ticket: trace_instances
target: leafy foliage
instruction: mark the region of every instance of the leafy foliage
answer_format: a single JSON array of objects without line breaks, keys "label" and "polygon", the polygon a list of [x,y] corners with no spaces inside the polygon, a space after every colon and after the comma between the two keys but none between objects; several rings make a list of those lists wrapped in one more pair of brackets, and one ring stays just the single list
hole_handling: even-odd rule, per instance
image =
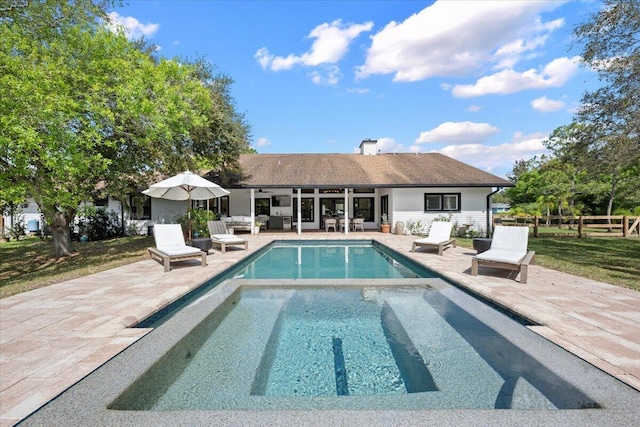
[{"label": "leafy foliage", "polygon": [[516,183],[516,187],[507,191],[513,206],[519,207],[536,205],[545,213],[554,210],[560,213],[605,213],[609,215],[616,209],[632,210],[640,204],[640,98],[640,3],[633,1],[603,0],[603,7],[574,29],[575,45],[580,46],[584,65],[597,72],[602,85],[599,89],[584,94],[581,107],[572,124],[557,128],[544,144],[553,154],[552,159],[544,158],[516,162],[510,177]]},{"label": "leafy foliage", "polygon": [[[211,211],[200,209],[195,209],[190,211],[191,220],[192,236],[208,237],[209,235],[207,221],[219,219],[218,218],[217,214]],[[188,228],[188,215],[184,214],[178,218],[178,222],[182,225],[182,228],[186,234]]]},{"label": "leafy foliage", "polygon": [[0,189],[2,204],[17,198],[4,189],[12,188],[34,198],[53,232],[55,257],[71,254],[69,225],[81,202],[109,194],[124,202],[128,193],[145,187],[160,176],[196,168],[200,166],[233,168],[239,154],[248,147],[249,128],[242,115],[236,112],[229,90],[232,79],[214,75],[212,67],[204,61],[172,60],[153,57],[145,41],[130,42],[123,33],[113,33],[104,26],[109,19],[106,12],[112,1],[58,0],[47,2],[30,2],[18,11],[11,9],[0,15],[0,84],[3,89],[0,95]]},{"label": "leafy foliage", "polygon": [[93,206],[84,206],[79,213],[80,217],[78,226],[81,235],[86,235],[90,241],[103,240],[116,237],[121,236],[121,227],[120,220],[116,212],[102,208],[97,208]]}]

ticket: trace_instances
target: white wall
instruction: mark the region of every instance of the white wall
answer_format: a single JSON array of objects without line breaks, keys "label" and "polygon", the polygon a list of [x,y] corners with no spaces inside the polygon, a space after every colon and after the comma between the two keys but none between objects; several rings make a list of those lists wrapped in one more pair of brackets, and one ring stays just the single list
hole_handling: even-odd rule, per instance
[{"label": "white wall", "polygon": [[486,198],[493,190],[489,188],[477,188],[449,187],[447,188],[402,188],[393,190],[393,199],[390,195],[390,209],[392,213],[390,219],[393,232],[397,221],[405,222],[405,228],[409,221],[420,221],[427,226],[435,219],[443,216],[448,218],[450,213],[444,212],[424,213],[424,193],[460,193],[461,212],[451,212],[451,221],[460,226],[470,224],[470,228],[480,232],[486,230]]},{"label": "white wall", "polygon": [[[17,225],[19,221],[23,221],[26,231],[28,232],[28,222],[34,220],[38,221],[39,230],[43,229],[42,219],[37,205],[33,199],[30,198],[16,208],[16,214],[13,218],[14,225]],[[10,215],[3,216],[5,232],[7,232],[12,223],[12,219]]]}]

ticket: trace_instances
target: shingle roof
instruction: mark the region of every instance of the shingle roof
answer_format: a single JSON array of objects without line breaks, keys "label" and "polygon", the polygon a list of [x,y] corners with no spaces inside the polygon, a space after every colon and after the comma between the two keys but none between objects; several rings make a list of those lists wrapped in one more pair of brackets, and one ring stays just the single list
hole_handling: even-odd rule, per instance
[{"label": "shingle roof", "polygon": [[243,178],[237,187],[333,187],[337,188],[382,187],[412,187],[445,186],[500,187],[513,186],[510,182],[464,163],[438,153],[404,153],[371,155],[353,154],[246,154],[241,156],[239,160],[242,171]]}]

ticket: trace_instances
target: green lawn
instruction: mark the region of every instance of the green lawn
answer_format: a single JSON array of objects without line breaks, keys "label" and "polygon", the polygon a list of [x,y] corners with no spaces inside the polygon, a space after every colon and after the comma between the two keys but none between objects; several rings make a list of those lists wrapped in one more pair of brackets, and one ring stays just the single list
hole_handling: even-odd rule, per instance
[{"label": "green lawn", "polygon": [[[574,237],[543,237],[535,238],[530,235],[528,248],[536,252],[536,264],[552,269],[595,280],[633,289],[640,290],[640,239],[636,237],[627,238],[605,237],[578,238]],[[460,246],[472,248],[472,239],[457,239]]]},{"label": "green lawn", "polygon": [[[136,236],[96,242],[73,243],[78,255],[58,260],[53,259],[53,250],[51,241],[30,238],[19,242],[0,243],[0,298],[8,296],[123,265],[143,259],[147,256],[146,248],[153,245],[153,238]],[[640,238],[614,238],[604,237],[579,239],[575,237],[545,237],[537,238],[529,237],[529,250],[536,250],[536,264],[572,274],[640,291]],[[472,240],[458,238],[458,245],[465,247],[472,247]]]},{"label": "green lawn", "polygon": [[153,238],[137,236],[83,243],[74,242],[74,249],[78,252],[74,256],[56,260],[53,256],[53,246],[51,240],[41,240],[37,238],[28,238],[22,241],[13,241],[5,243],[0,243],[0,298],[4,297],[105,270],[140,260],[146,257],[146,247],[154,245]]}]

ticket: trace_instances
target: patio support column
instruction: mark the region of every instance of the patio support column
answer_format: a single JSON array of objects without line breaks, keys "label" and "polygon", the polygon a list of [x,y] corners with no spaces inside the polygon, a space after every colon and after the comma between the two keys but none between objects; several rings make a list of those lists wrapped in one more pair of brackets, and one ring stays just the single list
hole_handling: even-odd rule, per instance
[{"label": "patio support column", "polygon": [[301,188],[297,188],[297,220],[296,218],[297,224],[297,234],[301,236]]},{"label": "patio support column", "polygon": [[255,234],[255,226],[254,228],[255,222],[255,189],[251,187],[250,194],[250,218],[251,224],[250,231],[252,235]]},{"label": "patio support column", "polygon": [[344,231],[345,235],[347,235],[349,231],[349,210],[348,199],[349,189],[345,187],[344,198],[344,204],[345,208],[344,209]]}]

